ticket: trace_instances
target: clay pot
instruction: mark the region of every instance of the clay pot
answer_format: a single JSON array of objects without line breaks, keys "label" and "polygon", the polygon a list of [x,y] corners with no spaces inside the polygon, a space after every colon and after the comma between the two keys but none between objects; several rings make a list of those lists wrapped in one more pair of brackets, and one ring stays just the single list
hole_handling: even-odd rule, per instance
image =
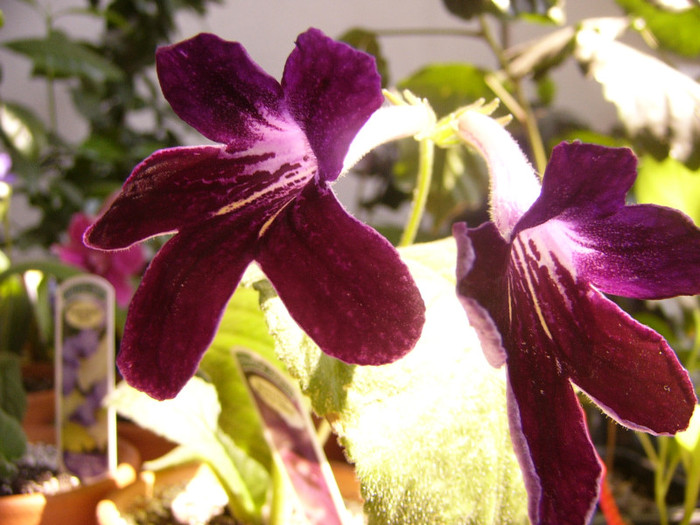
[{"label": "clay pot", "polygon": [[[37,494],[5,496],[0,497],[0,524],[7,525],[96,525],[95,509],[98,502],[110,491],[129,485],[136,479],[136,472],[140,469],[141,459],[138,450],[125,440],[119,440],[117,453],[119,465],[116,471],[108,477],[96,482],[81,486],[73,490],[52,496]],[[55,443],[55,427],[51,425],[28,425],[24,428],[31,442]]]},{"label": "clay pot", "polygon": [[[106,495],[104,499],[98,503],[97,508],[98,525],[124,525],[126,516],[143,500],[151,498],[158,493],[159,488],[171,485],[183,486],[195,480],[202,486],[210,486],[204,493],[222,490],[214,473],[206,464],[199,462],[192,462],[167,468],[157,472],[143,471],[139,474],[139,479],[127,487],[115,490]],[[330,461],[331,468],[337,481],[341,494],[346,501],[361,504],[360,486],[352,466],[344,462]]]},{"label": "clay pot", "polygon": [[137,480],[128,486],[108,493],[97,505],[96,512],[98,525],[124,525],[126,517],[136,509],[145,500],[149,500],[158,495],[163,488],[174,487],[184,488],[195,483],[199,485],[198,494],[205,498],[219,492],[218,500],[225,499],[226,495],[214,473],[205,463],[195,461],[163,469],[157,472],[147,471],[142,471]]}]

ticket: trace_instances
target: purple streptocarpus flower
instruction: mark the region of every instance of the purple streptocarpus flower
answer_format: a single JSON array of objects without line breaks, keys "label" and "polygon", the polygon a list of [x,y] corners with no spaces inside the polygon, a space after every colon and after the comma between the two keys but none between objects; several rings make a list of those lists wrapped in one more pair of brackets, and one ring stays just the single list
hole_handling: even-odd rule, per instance
[{"label": "purple streptocarpus flower", "polygon": [[93,224],[94,220],[89,216],[80,211],[72,216],[68,229],[68,237],[64,243],[53,245],[52,250],[62,261],[103,277],[113,285],[117,304],[122,307],[126,307],[129,303],[134,292],[134,288],[130,281],[133,276],[140,274],[146,263],[144,252],[141,246],[132,246],[125,250],[110,253],[85,246],[83,242],[83,236],[86,230]]},{"label": "purple streptocarpus flower", "polygon": [[491,174],[491,221],[471,230],[462,222],[452,228],[458,244],[457,291],[490,363],[495,366],[507,365],[509,418],[513,443],[520,462],[529,496],[529,513],[533,524],[581,524],[589,520],[596,505],[603,468],[588,435],[585,419],[572,384],[582,390],[616,421],[628,427],[657,434],[672,434],[688,426],[696,400],[693,384],[662,336],[637,322],[602,294],[606,293],[647,300],[700,292],[700,233],[691,220],[676,210],[652,205],[625,205],[625,196],[636,176],[636,158],[630,150],[577,143],[562,143],[554,149],[540,188],[536,175],[513,139],[497,122],[482,114],[468,111],[459,121],[459,135],[483,154]]},{"label": "purple streptocarpus flower", "polygon": [[394,248],[374,230],[354,219],[342,208],[329,186],[339,176],[349,144],[360,128],[383,101],[378,74],[372,57],[311,29],[301,35],[287,61],[281,85],[252,61],[242,46],[206,33],[157,51],[157,71],[164,95],[178,116],[219,145],[172,148],[156,152],[137,166],[108,210],[84,236],[90,246],[108,250],[121,249],[154,235],[177,231],[151,262],[131,303],[118,360],[120,370],[129,383],[159,399],[173,397],[191,377],[216,330],[223,309],[250,262],[257,261],[294,318],[323,351],[348,363],[381,364],[396,360],[412,349],[422,330],[425,307],[413,280]]}]

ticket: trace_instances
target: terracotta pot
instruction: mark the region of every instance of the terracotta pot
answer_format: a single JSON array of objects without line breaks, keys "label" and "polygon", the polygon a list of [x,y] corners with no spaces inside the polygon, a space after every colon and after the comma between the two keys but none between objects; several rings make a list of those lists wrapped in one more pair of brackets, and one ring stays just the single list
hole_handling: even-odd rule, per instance
[{"label": "terracotta pot", "polygon": [[204,462],[191,462],[164,469],[158,472],[142,471],[137,480],[126,487],[110,492],[97,505],[96,509],[97,523],[101,525],[123,525],[125,522],[124,518],[135,509],[140,502],[152,498],[160,488],[171,486],[186,486],[195,480],[204,488],[202,494],[210,494],[217,490],[223,491],[215,474]]},{"label": "terracotta pot", "polygon": [[[184,485],[196,479],[203,485],[211,484],[210,492],[218,488],[219,483],[215,475],[206,464],[199,462],[192,462],[186,464],[174,466],[157,472],[143,471],[139,474],[139,479],[127,487],[112,491],[97,505],[97,519],[99,525],[123,525],[125,517],[130,513],[139,502],[152,497],[157,492],[158,488],[170,485]],[[338,461],[330,461],[331,468],[337,481],[341,494],[345,500],[361,504],[360,486],[352,466],[344,462]]]},{"label": "terracotta pot", "polygon": [[43,425],[53,425],[55,422],[55,398],[54,389],[33,392],[27,393],[27,408],[22,422],[24,426]]},{"label": "terracotta pot", "polygon": [[[82,486],[67,492],[51,496],[39,494],[4,496],[0,497],[0,524],[7,525],[96,525],[95,512],[96,505],[108,492],[128,485],[136,479],[136,472],[140,469],[141,461],[138,450],[124,439],[118,442],[118,455],[119,465],[116,471],[108,477],[97,482]],[[55,443],[55,428],[51,425],[29,425],[24,427],[31,442]]]}]

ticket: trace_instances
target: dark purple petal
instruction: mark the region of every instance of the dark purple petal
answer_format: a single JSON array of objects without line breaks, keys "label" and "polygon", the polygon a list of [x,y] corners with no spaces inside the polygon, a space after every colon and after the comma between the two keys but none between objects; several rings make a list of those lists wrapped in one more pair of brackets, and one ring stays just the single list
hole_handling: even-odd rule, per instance
[{"label": "dark purple petal", "polygon": [[85,238],[88,245],[103,249],[120,249],[158,234],[173,232],[183,226],[205,221],[214,216],[258,208],[270,210],[290,200],[313,176],[316,167],[302,132],[296,128],[282,133],[278,130],[268,132],[264,143],[258,143],[256,148],[243,153],[230,153],[217,146],[180,147],[158,151],[137,166],[110,207],[87,233]]},{"label": "dark purple petal", "polygon": [[560,374],[571,379],[610,411],[610,415],[627,426],[665,433],[685,428],[695,405],[694,389],[686,372],[679,363],[675,354],[658,334],[637,322],[587,283],[578,279],[562,255],[565,251],[551,240],[557,236],[546,234],[557,225],[554,220],[545,225],[521,232],[513,242],[510,287],[512,318],[518,320],[518,330],[511,323],[510,330],[513,347],[508,349],[509,363],[512,355],[528,350],[546,355],[550,366],[556,368]]},{"label": "dark purple petal", "polygon": [[309,185],[298,199],[280,214],[261,238],[256,258],[295,320],[325,353],[349,363],[378,365],[394,361],[412,349],[420,335],[424,321],[424,304],[411,276],[395,250],[380,234],[348,215],[328,188]]},{"label": "dark purple petal", "polygon": [[692,382],[673,351],[659,334],[634,320],[613,303],[594,290],[589,290],[585,296],[580,294],[576,307],[576,320],[585,333],[571,334],[581,339],[581,349],[568,348],[567,362],[571,379],[599,404],[608,414],[625,426],[655,433],[673,433],[686,428],[695,406],[696,398]]},{"label": "dark purple petal", "polygon": [[631,150],[578,143],[561,143],[554,149],[544,177],[541,195],[518,224],[516,231],[521,231],[554,219],[565,232],[559,239],[565,238],[580,277],[590,281],[604,292],[623,296],[648,299],[700,293],[700,232],[690,219],[678,211],[653,205],[625,206],[625,196],[636,176],[636,159]]},{"label": "dark purple petal", "polygon": [[213,34],[200,34],[183,42],[158,49],[156,55],[157,70],[163,94],[179,117],[212,141],[227,144],[236,142],[236,149],[241,149],[259,140],[260,130],[270,126],[269,120],[288,119],[284,105],[281,87],[277,81],[254,63],[240,44],[223,40]]},{"label": "dark purple petal", "polygon": [[298,37],[297,45],[288,58],[283,75],[282,85],[289,109],[306,133],[312,148],[318,159],[321,180],[334,181],[340,173],[346,153],[352,140],[369,117],[382,103],[381,81],[373,57],[355,49],[344,43],[332,40],[316,29],[310,29]]},{"label": "dark purple petal", "polygon": [[581,275],[605,293],[644,299],[659,299],[679,295],[692,295],[700,293],[700,231],[689,218],[676,210],[653,205],[637,205],[622,207],[615,215],[600,221],[585,221],[575,225],[579,242],[585,246],[575,258],[577,268]]},{"label": "dark purple petal", "polygon": [[508,407],[511,435],[516,455],[519,460],[529,498],[529,516],[533,524],[561,525],[566,524],[579,525],[588,522],[596,506],[603,469],[602,465],[590,440],[584,414],[569,381],[553,370],[545,355],[537,352],[529,353],[521,352],[508,358]]},{"label": "dark purple petal", "polygon": [[188,228],[169,240],[152,261],[131,303],[117,361],[120,371],[129,384],[157,399],[173,398],[194,374],[202,356],[213,338],[224,308],[253,256],[253,248],[261,224],[241,218],[234,222],[228,215],[213,220],[203,228]]},{"label": "dark purple petal", "polygon": [[518,223],[515,232],[535,226],[553,218],[574,222],[593,220],[600,220],[618,211],[625,203],[626,194],[636,178],[636,158],[630,149],[622,148],[610,148],[596,145],[575,143],[561,143],[554,148],[543,178],[540,196]]}]

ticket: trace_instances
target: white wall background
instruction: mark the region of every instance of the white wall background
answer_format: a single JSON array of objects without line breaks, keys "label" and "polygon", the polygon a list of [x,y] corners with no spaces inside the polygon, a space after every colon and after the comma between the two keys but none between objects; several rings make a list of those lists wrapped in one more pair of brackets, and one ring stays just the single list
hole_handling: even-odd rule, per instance
[{"label": "white wall background", "polygon": [[[256,61],[269,72],[279,78],[296,36],[311,26],[319,28],[331,36],[337,36],[355,25],[373,29],[442,28],[476,28],[475,22],[464,22],[449,14],[439,0],[225,0],[221,5],[212,5],[204,19],[190,14],[179,17],[178,41],[201,31],[213,32],[224,38],[242,42]],[[395,81],[431,62],[448,61],[465,61],[495,68],[495,59],[487,48],[478,41],[462,37],[432,36],[394,37],[384,37],[381,42],[390,65],[391,80]],[[559,89],[555,104],[585,117],[603,130],[615,121],[614,107],[603,100],[600,88],[593,80],[584,78],[576,66],[571,61],[554,75]],[[26,60],[0,48],[3,77],[0,83],[0,98],[28,104],[43,117],[47,114],[46,88],[42,80],[30,78],[30,66]],[[5,25],[0,31],[0,41],[44,34],[44,25],[40,14],[20,0],[0,0],[0,5],[5,17]],[[57,109],[60,133],[79,142],[86,131],[73,113],[68,93],[59,89]],[[589,0],[585,2],[571,1],[567,7],[568,23],[590,16],[614,15],[619,13],[612,0]],[[56,16],[56,25],[69,33],[89,39],[99,31],[100,23],[88,17],[78,15]],[[514,28],[512,43],[525,41],[552,29],[519,22]],[[55,15],[73,7],[84,7],[84,0],[35,0],[46,11]],[[26,219],[14,217],[21,222]]]},{"label": "white wall background", "polygon": [[[180,17],[178,40],[202,31],[213,32],[224,38],[242,42],[256,61],[271,74],[280,77],[284,63],[297,35],[313,25],[331,36],[337,36],[352,27],[361,26],[373,29],[440,28],[476,27],[450,15],[439,0],[226,0],[221,5],[213,5],[204,18],[186,14]],[[478,41],[462,37],[434,36],[394,37],[382,38],[382,45],[389,60],[391,77],[395,81],[431,62],[461,60],[492,67],[496,65],[491,52]],[[558,106],[580,111],[583,107],[588,117],[604,125],[614,120],[614,108],[602,100],[597,83],[583,77],[577,67],[569,63],[555,74],[560,89],[556,102]],[[0,83],[0,97],[28,102],[41,114],[46,114],[46,92],[42,81],[29,79],[30,67],[26,60],[0,48],[0,62],[3,68],[3,77]],[[0,41],[44,34],[43,21],[38,13],[21,0],[0,0],[0,5],[5,15],[5,26],[0,31]],[[570,2],[567,7],[568,21],[572,23],[584,17],[618,14],[612,0],[590,0],[585,2]],[[99,30],[99,24],[89,17],[77,15],[57,16],[57,25],[72,34],[88,38]],[[518,23],[513,34],[513,42],[522,42],[552,29],[531,24]],[[60,13],[71,7],[84,7],[84,0],[36,0],[47,12]],[[77,124],[70,112],[70,101],[64,92],[59,99],[59,122],[63,129],[72,129]],[[84,131],[76,127],[76,138]]]}]

